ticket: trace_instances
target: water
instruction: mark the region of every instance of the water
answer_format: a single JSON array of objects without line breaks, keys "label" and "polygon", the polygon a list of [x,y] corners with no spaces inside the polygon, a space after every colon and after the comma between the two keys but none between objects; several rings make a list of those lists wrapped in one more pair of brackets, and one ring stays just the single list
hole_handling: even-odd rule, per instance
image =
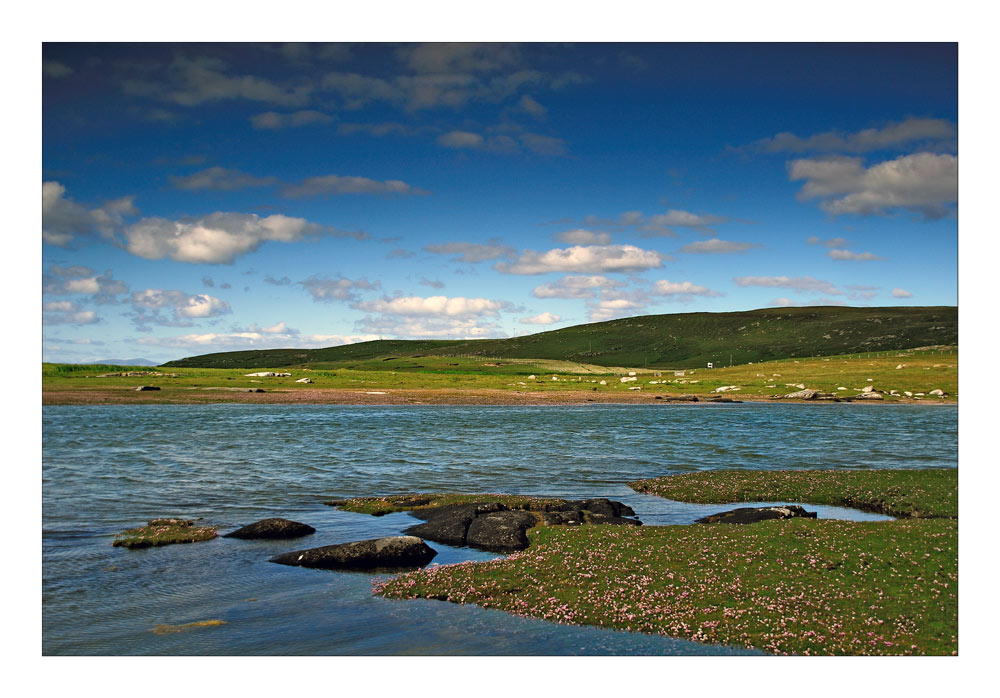
[{"label": "water", "polygon": [[[372,575],[293,568],[266,562],[270,556],[290,550],[395,534],[417,521],[405,513],[376,517],[342,512],[322,504],[328,498],[413,492],[509,492],[578,498],[604,496],[629,503],[646,524],[684,524],[731,506],[683,504],[633,492],[624,483],[635,479],[713,468],[787,469],[956,467],[957,463],[957,408],[928,406],[721,404],[692,406],[463,407],[282,406],[262,405],[44,407],[43,412],[43,653],[48,654],[288,654],[292,655],[407,654],[737,654],[736,650],[632,633],[557,625],[491,610],[433,601],[389,601],[370,595]],[[279,516],[309,523],[318,533],[292,541],[243,541],[222,538],[209,542],[132,551],[110,546],[115,533],[159,516],[201,517],[224,532],[262,518]],[[494,554],[433,543],[439,564],[494,558]],[[842,509],[809,505],[822,517],[885,518]],[[222,619],[225,625],[166,632],[161,628],[210,619]]]}]

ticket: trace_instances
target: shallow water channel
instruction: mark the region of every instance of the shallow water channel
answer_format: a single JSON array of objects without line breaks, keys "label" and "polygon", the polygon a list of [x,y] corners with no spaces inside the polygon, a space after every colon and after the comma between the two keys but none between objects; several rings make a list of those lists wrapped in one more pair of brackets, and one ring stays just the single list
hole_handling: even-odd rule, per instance
[{"label": "shallow water channel", "polygon": [[[268,557],[290,550],[396,534],[417,520],[405,513],[374,517],[338,511],[321,503],[328,498],[418,492],[506,492],[575,498],[607,497],[628,503],[646,525],[683,524],[733,506],[684,504],[633,492],[624,483],[637,479],[704,469],[951,467],[957,466],[957,408],[928,406],[722,404],[692,405],[533,407],[419,407],[228,405],[71,406],[43,408],[43,653],[48,654],[288,654],[292,655],[405,654],[545,655],[584,654],[732,654],[746,651],[599,628],[563,626],[486,609],[434,601],[391,601],[372,596],[370,574],[313,570],[270,564]],[[282,516],[315,526],[315,535],[291,541],[245,541],[221,538],[208,542],[132,551],[110,546],[114,533],[160,516],[200,517],[223,533],[261,518]],[[438,552],[434,564],[490,559],[496,554],[430,543]],[[873,520],[885,517],[832,507],[806,505],[821,517]],[[223,620],[223,625],[182,629],[175,626],[211,619]]]}]

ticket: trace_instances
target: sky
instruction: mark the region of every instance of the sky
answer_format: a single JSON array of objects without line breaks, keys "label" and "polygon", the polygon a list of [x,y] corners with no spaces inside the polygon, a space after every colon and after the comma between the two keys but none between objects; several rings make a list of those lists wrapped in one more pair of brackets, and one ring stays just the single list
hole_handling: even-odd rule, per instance
[{"label": "sky", "polygon": [[956,43],[750,43],[308,44],[44,43],[42,47],[42,348],[44,361],[73,362],[134,358],[162,361],[209,352],[278,347],[322,347],[381,338],[426,339],[506,337],[635,315],[813,305],[883,306],[957,305],[957,229],[958,51]]}]

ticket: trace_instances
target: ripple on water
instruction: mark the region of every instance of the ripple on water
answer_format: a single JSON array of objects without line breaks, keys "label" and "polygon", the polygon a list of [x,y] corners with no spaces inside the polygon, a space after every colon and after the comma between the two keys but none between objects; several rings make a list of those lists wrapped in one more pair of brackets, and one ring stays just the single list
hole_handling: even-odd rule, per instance
[{"label": "ripple on water", "polygon": [[[323,506],[324,498],[425,491],[508,492],[582,498],[601,495],[625,501],[649,524],[678,524],[733,506],[683,504],[633,492],[624,484],[632,480],[710,468],[951,467],[957,465],[957,409],[839,404],[835,409],[748,404],[708,406],[704,409],[596,405],[585,408],[529,407],[367,407],[247,405],[51,407],[43,408],[43,651],[47,654],[693,654],[730,652],[683,641],[600,629],[560,626],[492,611],[437,602],[393,602],[370,596],[371,575],[308,570],[268,563],[279,552],[399,533],[417,520],[405,513],[371,518]],[[164,515],[203,519],[224,532],[264,517],[281,516],[310,523],[318,532],[295,541],[240,541],[228,539],[142,550],[112,548],[113,533]],[[438,545],[440,564],[492,557],[489,553]],[[225,620],[225,625],[195,627],[179,633],[153,634],[156,625],[180,625],[209,619]]]}]

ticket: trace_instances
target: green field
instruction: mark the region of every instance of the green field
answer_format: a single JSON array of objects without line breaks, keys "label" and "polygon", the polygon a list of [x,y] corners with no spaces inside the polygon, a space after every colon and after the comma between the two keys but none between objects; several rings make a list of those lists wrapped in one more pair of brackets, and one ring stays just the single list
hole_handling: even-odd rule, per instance
[{"label": "green field", "polygon": [[[895,655],[947,655],[957,653],[957,518],[908,518],[882,522],[852,522],[800,518],[739,525],[538,527],[529,532],[531,547],[507,558],[428,568],[377,582],[375,593],[394,599],[424,598],[467,603],[565,624],[593,625],[679,637],[705,643],[758,648],[774,654]],[[859,471],[849,484],[876,501],[920,502],[924,515],[951,516],[957,496],[956,473],[928,470],[897,473],[890,471]],[[765,473],[751,488],[765,500],[781,494],[792,501],[826,503],[842,483],[836,470],[781,480],[786,473]],[[678,499],[722,501],[731,492],[743,492],[747,485],[740,470],[683,475],[680,486],[669,486],[671,477],[659,481]]]},{"label": "green field", "polygon": [[[886,392],[885,402],[935,399],[927,393],[938,388],[946,393],[945,401],[957,400],[958,354],[954,347],[931,347],[922,349],[783,360],[710,369],[658,369],[598,366],[565,361],[428,356],[387,356],[311,364],[311,368],[271,366],[262,368],[293,374],[289,377],[261,378],[247,377],[248,369],[141,367],[47,364],[42,365],[43,393],[61,392],[64,396],[81,391],[113,391],[121,400],[215,402],[237,399],[231,389],[260,388],[271,394],[317,389],[368,390],[488,390],[541,393],[574,391],[618,395],[660,396],[685,394],[707,396],[721,386],[735,386],[739,389],[724,394],[732,398],[758,399],[795,392],[800,384],[843,397],[855,395],[869,385]],[[154,385],[162,390],[148,393],[130,392],[137,385]],[[636,372],[635,381],[621,383],[630,370]],[[310,385],[295,382],[305,376],[314,381]],[[126,376],[129,371],[159,375]]]},{"label": "green field", "polygon": [[742,312],[651,315],[587,324],[515,338],[465,341],[384,340],[322,349],[284,349],[214,353],[168,362],[165,367],[259,368],[361,362],[392,356],[426,360],[430,355],[448,357],[493,357],[501,359],[553,359],[608,367],[697,368],[712,362],[717,366],[783,359],[898,350],[924,346],[957,345],[958,336],[957,307],[887,307],[873,308],[835,307],[771,308]]}]

